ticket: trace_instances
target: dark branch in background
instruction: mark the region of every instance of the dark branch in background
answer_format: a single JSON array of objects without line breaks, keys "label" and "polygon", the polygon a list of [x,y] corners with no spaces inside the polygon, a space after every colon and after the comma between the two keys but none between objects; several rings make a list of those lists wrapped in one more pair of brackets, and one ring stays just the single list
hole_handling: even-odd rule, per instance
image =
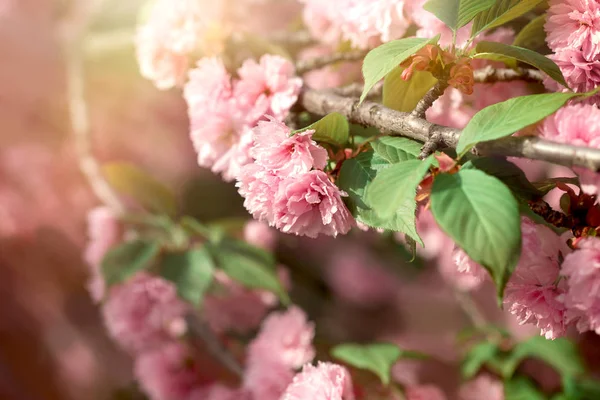
[{"label": "dark branch in background", "polygon": [[367,53],[366,51],[358,51],[341,52],[325,56],[297,62],[296,68],[297,70],[297,74],[301,75],[312,70],[320,69],[329,65],[341,62],[349,62],[362,61]]},{"label": "dark branch in background", "polygon": [[[323,116],[333,112],[341,113],[348,118],[350,122],[378,128],[385,134],[403,136],[422,142],[426,142],[434,134],[438,135],[443,144],[448,147],[455,148],[462,130],[433,124],[422,118],[415,117],[410,114],[397,111],[387,108],[378,103],[367,101],[360,104],[358,99],[344,97],[337,94],[332,90],[314,90],[308,89],[303,92],[299,101],[306,111]],[[596,149],[557,143],[534,137],[508,137],[502,139],[481,143],[474,149],[480,155],[493,155],[517,157],[545,161],[570,167],[574,166],[585,167],[595,171],[600,171],[600,149]]]},{"label": "dark branch in background", "polygon": [[195,313],[190,313],[185,317],[188,330],[188,334],[193,344],[196,345],[195,339],[201,339],[204,346],[197,346],[201,352],[204,348],[224,366],[239,378],[243,378],[243,370],[237,359],[224,347],[208,325]]},{"label": "dark branch in background", "polygon": [[512,69],[498,69],[488,66],[480,70],[475,71],[474,74],[475,82],[482,83],[491,83],[513,81],[519,80],[529,82],[542,82],[544,77],[542,73],[538,70],[522,68]]},{"label": "dark branch in background", "polygon": [[278,44],[283,46],[302,47],[308,46],[314,43],[315,41],[308,31],[299,31],[295,32],[283,31],[281,32],[276,32],[266,37],[267,40]]}]

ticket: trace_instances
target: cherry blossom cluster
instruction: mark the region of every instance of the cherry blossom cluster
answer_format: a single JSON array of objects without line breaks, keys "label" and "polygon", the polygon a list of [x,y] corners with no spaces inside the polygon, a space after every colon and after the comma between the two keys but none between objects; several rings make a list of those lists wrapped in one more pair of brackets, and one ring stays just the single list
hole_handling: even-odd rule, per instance
[{"label": "cherry blossom cluster", "polygon": [[245,165],[238,177],[239,192],[245,198],[244,205],[256,219],[267,221],[271,225],[284,232],[313,237],[323,234],[334,236],[347,233],[354,224],[354,220],[341,197],[346,195],[334,184],[323,170],[326,166],[328,160],[327,151],[312,139],[314,130],[307,130],[293,134],[285,124],[272,118],[268,121],[261,121],[253,131],[254,144],[249,152],[255,162]]},{"label": "cherry blossom cluster", "polygon": [[259,62],[249,59],[236,71],[239,78],[233,79],[220,59],[216,57],[204,58],[198,61],[196,68],[190,71],[189,79],[184,89],[184,97],[188,106],[192,142],[198,155],[198,162],[200,166],[211,168],[213,172],[222,174],[223,178],[228,181],[234,180],[238,175],[242,167],[252,161],[250,150],[252,146],[252,128],[267,116],[281,120],[286,117],[292,105],[296,102],[302,83],[301,78],[295,77],[293,64],[280,56],[264,55]]},{"label": "cherry blossom cluster", "polygon": [[[584,92],[592,90],[600,84],[600,5],[597,1],[581,0],[550,0],[545,28],[547,35],[546,40],[549,47],[555,53],[548,56],[555,61],[560,68],[570,88],[576,92]],[[549,88],[556,91],[564,89],[548,79],[545,83]]]}]

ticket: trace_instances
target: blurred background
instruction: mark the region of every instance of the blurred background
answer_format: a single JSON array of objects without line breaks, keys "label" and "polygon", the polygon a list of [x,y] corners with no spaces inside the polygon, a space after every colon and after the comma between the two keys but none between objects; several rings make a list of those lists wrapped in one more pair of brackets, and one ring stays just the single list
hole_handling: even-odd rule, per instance
[{"label": "blurred background", "polygon": [[[179,90],[161,92],[139,75],[132,38],[142,0],[0,0],[0,237],[0,393],[0,399],[37,400],[142,398],[132,388],[131,360],[106,335],[97,307],[90,300],[86,285],[88,271],[81,257],[86,241],[86,213],[99,202],[88,188],[78,165],[70,115],[66,43],[73,46],[72,38],[83,28],[89,30],[85,44],[84,80],[94,154],[101,162],[130,161],[170,187],[179,197],[182,213],[202,219],[248,218],[233,184],[224,184],[217,176],[197,167],[194,152],[189,140],[186,107]],[[456,335],[471,323],[465,312],[466,305],[445,282],[443,269],[429,268],[423,263],[407,263],[409,256],[395,237],[356,232],[346,238],[314,241],[280,236],[277,258],[291,270],[294,298],[316,322],[319,335],[331,342],[383,339],[394,341],[408,348],[438,354],[438,360],[427,365],[407,365],[397,367],[398,380],[411,381],[419,370],[443,387],[451,390],[458,381],[458,373],[453,364],[458,358]],[[490,321],[500,322],[518,336],[539,333],[517,326],[512,317],[497,310],[491,286],[483,285],[473,296]],[[597,336],[591,335],[579,338],[591,363],[598,363]],[[558,378],[538,365],[533,368],[548,385],[556,384]],[[90,14],[101,16],[89,21]]]}]

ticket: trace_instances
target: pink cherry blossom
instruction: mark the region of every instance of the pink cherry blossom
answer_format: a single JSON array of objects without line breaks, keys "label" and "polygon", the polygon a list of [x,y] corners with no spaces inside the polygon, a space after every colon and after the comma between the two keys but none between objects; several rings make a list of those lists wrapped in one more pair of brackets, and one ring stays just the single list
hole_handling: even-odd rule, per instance
[{"label": "pink cherry blossom", "polygon": [[456,267],[456,275],[455,280],[459,288],[463,290],[473,290],[481,286],[487,277],[488,275],[487,271],[479,264],[472,260],[462,249],[455,247],[452,257]]},{"label": "pink cherry blossom", "polygon": [[522,225],[523,244],[521,258],[506,287],[504,302],[509,312],[513,314],[521,324],[535,324],[546,338],[553,339],[564,335],[566,328],[566,308],[561,300],[565,291],[563,282],[559,282],[559,252],[562,247],[560,237],[545,227],[524,219]]},{"label": "pink cherry blossom", "polygon": [[190,81],[184,86],[184,97],[187,103],[190,122],[190,136],[195,149],[198,155],[198,162],[200,166],[210,168],[216,173],[222,173],[224,179],[229,181],[234,179],[239,174],[242,167],[251,161],[249,150],[252,144],[252,134],[250,128],[256,121],[250,117],[248,109],[242,106],[233,95],[233,85],[231,77],[225,68],[221,60],[217,58],[204,58],[199,61],[196,68],[189,73]]},{"label": "pink cherry blossom", "polygon": [[566,256],[563,263],[561,273],[568,278],[568,291],[565,297],[565,303],[569,310],[570,319],[578,319],[577,326],[580,331],[592,330],[600,335],[600,239],[591,236],[580,241],[577,246],[577,250]]},{"label": "pink cherry blossom", "polygon": [[266,318],[261,327],[259,334],[249,346],[248,353],[248,364],[260,362],[260,360],[267,358],[276,359],[278,363],[290,369],[298,368],[308,362],[312,361],[315,351],[312,345],[312,341],[314,336],[314,324],[307,321],[307,316],[300,308],[293,306],[285,312],[276,312],[272,313]]},{"label": "pink cherry blossom", "polygon": [[121,240],[122,232],[122,228],[113,211],[107,207],[98,207],[88,212],[88,242],[84,252],[84,258],[90,269],[90,277],[87,284],[88,289],[92,298],[96,302],[100,302],[105,294],[105,282],[101,272],[101,263],[103,258],[107,251]]},{"label": "pink cherry blossom", "polygon": [[258,63],[252,59],[247,59],[237,71],[240,78],[235,85],[235,98],[245,107],[250,109],[249,114],[251,118],[257,120],[266,114],[281,120],[286,117],[290,109],[297,100],[302,84],[302,80],[295,76],[295,68],[291,62],[280,56],[267,54],[262,56]]},{"label": "pink cherry blossom", "polygon": [[[600,61],[595,59],[591,60],[586,60],[580,50],[571,49],[558,50],[556,53],[547,56],[551,59],[558,65],[570,89],[578,93],[586,92],[595,89],[600,83]],[[550,91],[564,91],[568,90],[549,77],[545,77],[544,84]],[[590,100],[597,100],[597,96],[593,96]]]},{"label": "pink cherry blossom", "polygon": [[461,386],[459,393],[459,400],[504,400],[504,386],[501,381],[486,374],[482,374],[475,379],[468,382]]},{"label": "pink cherry blossom", "polygon": [[254,218],[269,222],[272,226],[274,219],[274,205],[277,192],[282,179],[273,172],[255,163],[251,163],[243,167],[237,178],[238,179],[237,186],[240,194],[244,199],[244,206]]},{"label": "pink cherry blossom", "polygon": [[443,392],[437,387],[433,385],[420,385],[418,386],[411,386],[406,389],[406,400],[446,400],[447,398]]},{"label": "pink cherry blossom", "polygon": [[586,59],[591,60],[597,57],[600,53],[600,4],[594,0],[550,0],[548,12],[545,27],[547,34],[546,40],[550,48],[555,51],[567,48],[580,51]]},{"label": "pink cherry blossom", "polygon": [[283,232],[316,238],[320,233],[336,237],[339,233],[346,234],[354,224],[354,220],[341,198],[347,195],[332,183],[324,172],[319,170],[314,170],[304,174],[286,179],[281,183],[274,203],[274,225]]},{"label": "pink cherry blossom", "polygon": [[[558,142],[587,147],[600,148],[600,110],[593,105],[575,104],[563,107],[550,117],[546,118],[540,130],[541,136],[547,139]],[[583,191],[589,194],[600,195],[600,174],[584,168],[574,168],[574,170],[580,177]]]},{"label": "pink cherry blossom", "polygon": [[249,243],[255,246],[263,249],[267,251],[272,251],[275,249],[277,238],[275,230],[269,227],[266,223],[254,220],[249,220],[244,227],[244,240]]},{"label": "pink cherry blossom", "polygon": [[134,374],[145,393],[149,395],[150,400],[187,400],[192,391],[201,383],[196,365],[193,360],[191,350],[183,344],[176,342],[171,342],[160,348],[155,350],[143,353],[136,359],[134,369]]},{"label": "pink cherry blossom", "polygon": [[324,43],[335,46],[340,43],[342,34],[340,21],[342,21],[341,17],[342,11],[342,2],[347,0],[335,0],[324,2],[320,0],[298,0],[304,4],[303,15],[303,19],[307,28],[313,37]]},{"label": "pink cherry blossom", "polygon": [[301,372],[296,375],[281,398],[281,400],[354,400],[351,378],[349,372],[343,367],[335,364],[323,362],[319,362],[316,367],[310,364],[305,365]]},{"label": "pink cherry blossom", "polygon": [[291,136],[292,132],[285,124],[271,118],[267,121],[260,121],[253,130],[254,138],[254,145],[250,152],[256,163],[280,176],[285,177],[306,173],[312,169],[324,169],[328,159],[327,151],[316,143],[312,138],[314,130],[307,130]]},{"label": "pink cherry blossom", "polygon": [[172,329],[175,325],[180,324],[185,313],[188,309],[188,305],[177,297],[177,290],[173,284],[161,278],[151,276],[145,273],[139,273],[130,280],[111,289],[102,311],[107,329],[113,338],[126,349],[133,352],[139,352],[150,348],[154,348],[172,339],[173,334]]},{"label": "pink cherry blossom", "polygon": [[253,359],[248,361],[244,374],[243,390],[251,394],[252,399],[271,400],[279,400],[294,378],[294,371],[287,366],[281,363],[274,354],[265,350],[260,358]]}]

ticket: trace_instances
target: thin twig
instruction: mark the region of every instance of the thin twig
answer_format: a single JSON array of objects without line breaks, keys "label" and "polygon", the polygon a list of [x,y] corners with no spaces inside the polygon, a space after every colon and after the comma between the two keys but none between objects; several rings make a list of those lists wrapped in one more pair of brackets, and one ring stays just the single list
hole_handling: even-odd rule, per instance
[{"label": "thin twig", "polygon": [[[303,91],[300,102],[304,109],[314,114],[323,116],[336,111],[347,117],[351,122],[380,129],[385,134],[403,136],[425,143],[429,137],[435,133],[439,134],[442,142],[445,146],[455,148],[462,130],[434,124],[406,113],[396,111],[374,102],[366,101],[359,105],[358,99],[340,96],[331,90],[310,90]],[[481,143],[474,148],[480,155],[494,155],[518,157],[545,161],[570,167],[574,166],[585,167],[595,171],[600,171],[600,149],[591,148],[557,143],[535,137],[508,137],[502,139]]]},{"label": "thin twig", "polygon": [[438,81],[425,95],[417,104],[415,108],[411,113],[412,116],[420,118],[425,118],[425,113],[433,104],[439,97],[443,95],[449,84],[445,81]]},{"label": "thin twig", "polygon": [[298,31],[296,32],[283,31],[270,34],[266,39],[284,46],[301,47],[308,46],[314,43],[315,41],[308,31]]},{"label": "thin twig", "polygon": [[490,83],[514,81],[538,82],[538,83],[543,81],[543,74],[539,70],[523,68],[509,69],[498,69],[488,66],[480,70],[474,71],[475,82],[480,83]]},{"label": "thin twig", "polygon": [[80,41],[69,41],[69,44],[65,50],[66,54],[68,106],[70,115],[71,129],[74,137],[80,169],[97,198],[103,203],[108,206],[118,215],[122,214],[125,210],[124,205],[102,174],[100,166],[92,154],[91,131],[88,109],[85,94],[84,62],[81,50]]},{"label": "thin twig", "polygon": [[365,57],[366,53],[365,51],[357,50],[356,51],[342,52],[332,54],[303,61],[297,62],[296,69],[299,75],[303,74],[312,70],[318,69],[340,62],[349,62],[360,61]]},{"label": "thin twig", "polygon": [[201,339],[207,351],[219,361],[220,363],[237,376],[241,378],[243,375],[243,369],[236,358],[224,347],[207,324],[197,315],[195,313],[191,313],[185,316],[188,329],[188,333],[192,339],[196,338]]}]

